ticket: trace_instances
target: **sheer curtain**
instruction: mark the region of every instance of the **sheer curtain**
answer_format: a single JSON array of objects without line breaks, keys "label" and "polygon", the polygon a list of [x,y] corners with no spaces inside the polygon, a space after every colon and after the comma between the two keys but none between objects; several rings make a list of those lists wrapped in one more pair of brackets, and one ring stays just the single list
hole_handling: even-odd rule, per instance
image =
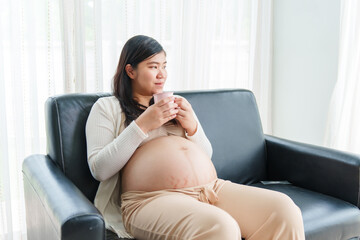
[{"label": "sheer curtain", "polygon": [[56,1],[36,0],[31,1],[21,0],[0,0],[0,112],[0,201],[0,239],[26,239],[25,208],[23,198],[23,186],[21,170],[21,165],[24,157],[34,153],[45,153],[45,146],[44,117],[43,108],[44,102],[48,96],[63,92],[62,45],[60,34],[58,6]]},{"label": "sheer curtain", "polygon": [[[271,33],[272,21],[272,1],[249,0],[235,1],[206,0],[162,1],[143,1],[139,0],[125,1],[107,0],[96,6],[94,1],[88,0],[85,8],[92,10],[95,16],[95,20],[89,28],[94,28],[93,32],[101,32],[103,37],[92,40],[88,38],[88,50],[102,53],[102,61],[94,64],[90,69],[102,69],[103,75],[88,72],[87,79],[89,86],[103,86],[104,91],[109,91],[113,74],[116,67],[121,49],[126,40],[135,35],[141,34],[152,36],[160,42],[167,52],[168,70],[168,80],[164,90],[214,89],[221,88],[244,88],[253,90],[257,98],[265,132],[271,133],[271,118],[270,114],[271,100],[271,55],[272,37]],[[98,89],[92,87],[89,91],[97,91]],[[93,23],[101,22],[100,26]],[[102,28],[96,31],[96,26]],[[96,33],[91,35],[97,37]]]},{"label": "sheer curtain", "polygon": [[360,19],[360,2],[356,0],[342,0],[341,5],[340,45],[339,53],[338,76],[329,108],[328,121],[325,138],[325,145],[331,147],[360,154],[360,93]]},{"label": "sheer curtain", "polygon": [[34,153],[46,153],[46,146],[43,108],[46,98],[52,95],[73,92],[88,92],[111,91],[111,79],[114,73],[122,46],[128,38],[138,34],[151,35],[162,44],[167,52],[168,70],[169,75],[166,90],[212,89],[225,88],[247,88],[253,90],[257,98],[265,132],[271,133],[270,111],[271,101],[271,49],[272,1],[248,0],[179,0],[175,1],[159,0],[106,0],[102,1],[88,0],[65,1],[43,0],[0,0],[0,109],[1,113],[0,124],[0,239],[26,239],[25,211],[22,181],[21,166],[24,157]]}]

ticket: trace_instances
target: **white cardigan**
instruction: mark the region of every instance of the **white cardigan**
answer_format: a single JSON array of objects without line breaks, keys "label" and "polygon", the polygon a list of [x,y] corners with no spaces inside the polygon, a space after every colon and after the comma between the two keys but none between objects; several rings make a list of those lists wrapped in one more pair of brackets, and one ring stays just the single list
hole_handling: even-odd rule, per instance
[{"label": "white cardigan", "polygon": [[212,147],[203,130],[194,112],[194,116],[198,123],[196,133],[192,136],[188,136],[180,124],[176,125],[168,124],[162,126],[145,134],[133,120],[128,127],[124,127],[125,116],[120,107],[118,99],[114,96],[100,98],[93,106],[86,124],[86,135],[88,159],[89,168],[94,178],[100,182],[95,198],[94,204],[101,213],[105,220],[106,228],[116,232],[119,237],[124,238],[133,238],[125,229],[123,224],[120,206],[121,182],[121,170],[138,147],[156,137],[174,135],[181,136],[190,140],[199,145],[208,155],[211,159],[212,153]]}]

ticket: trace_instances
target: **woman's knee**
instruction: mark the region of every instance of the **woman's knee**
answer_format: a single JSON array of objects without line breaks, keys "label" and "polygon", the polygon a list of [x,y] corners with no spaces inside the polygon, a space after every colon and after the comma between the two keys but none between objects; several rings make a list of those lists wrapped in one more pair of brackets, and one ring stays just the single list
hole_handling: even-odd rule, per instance
[{"label": "woman's knee", "polygon": [[273,212],[275,214],[277,221],[287,223],[286,225],[294,227],[303,227],[302,216],[300,208],[296,205],[290,197],[285,194],[279,192],[277,197],[274,199]]},{"label": "woman's knee", "polygon": [[241,239],[241,234],[239,226],[235,219],[230,215],[226,212],[218,208],[219,211],[214,214],[207,214],[203,216],[203,223],[198,225],[202,226],[199,228],[198,235],[193,239],[221,239],[228,240],[232,239],[236,240]]}]

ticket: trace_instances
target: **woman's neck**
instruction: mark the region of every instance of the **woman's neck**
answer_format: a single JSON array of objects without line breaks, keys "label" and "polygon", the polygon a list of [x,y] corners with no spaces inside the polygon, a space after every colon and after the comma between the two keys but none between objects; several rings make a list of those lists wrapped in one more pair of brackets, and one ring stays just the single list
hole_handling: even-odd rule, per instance
[{"label": "woman's neck", "polygon": [[133,96],[134,100],[135,100],[140,104],[147,107],[149,106],[149,103],[152,97],[153,96],[145,96],[134,94]]}]

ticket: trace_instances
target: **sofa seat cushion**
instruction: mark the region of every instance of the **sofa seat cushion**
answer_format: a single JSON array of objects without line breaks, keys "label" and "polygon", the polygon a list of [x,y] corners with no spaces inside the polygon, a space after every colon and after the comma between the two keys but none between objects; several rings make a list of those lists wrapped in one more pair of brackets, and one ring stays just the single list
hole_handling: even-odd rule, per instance
[{"label": "sofa seat cushion", "polygon": [[335,240],[350,239],[360,235],[360,230],[358,227],[360,224],[360,212],[359,208],[349,203],[342,200],[308,190],[288,184],[268,184],[259,183],[251,185],[254,186],[277,191],[284,193],[290,197],[301,210],[303,215],[304,225],[307,240],[316,239],[328,239]]},{"label": "sofa seat cushion", "polygon": [[[301,210],[303,216],[305,232],[306,232],[306,240],[318,239],[345,240],[351,239],[360,235],[360,229],[357,228],[360,224],[360,210],[355,206],[342,200],[308,190],[289,184],[266,184],[259,183],[250,185],[281,192],[289,196]],[[109,230],[107,232],[107,240],[118,240],[117,236]]]}]

